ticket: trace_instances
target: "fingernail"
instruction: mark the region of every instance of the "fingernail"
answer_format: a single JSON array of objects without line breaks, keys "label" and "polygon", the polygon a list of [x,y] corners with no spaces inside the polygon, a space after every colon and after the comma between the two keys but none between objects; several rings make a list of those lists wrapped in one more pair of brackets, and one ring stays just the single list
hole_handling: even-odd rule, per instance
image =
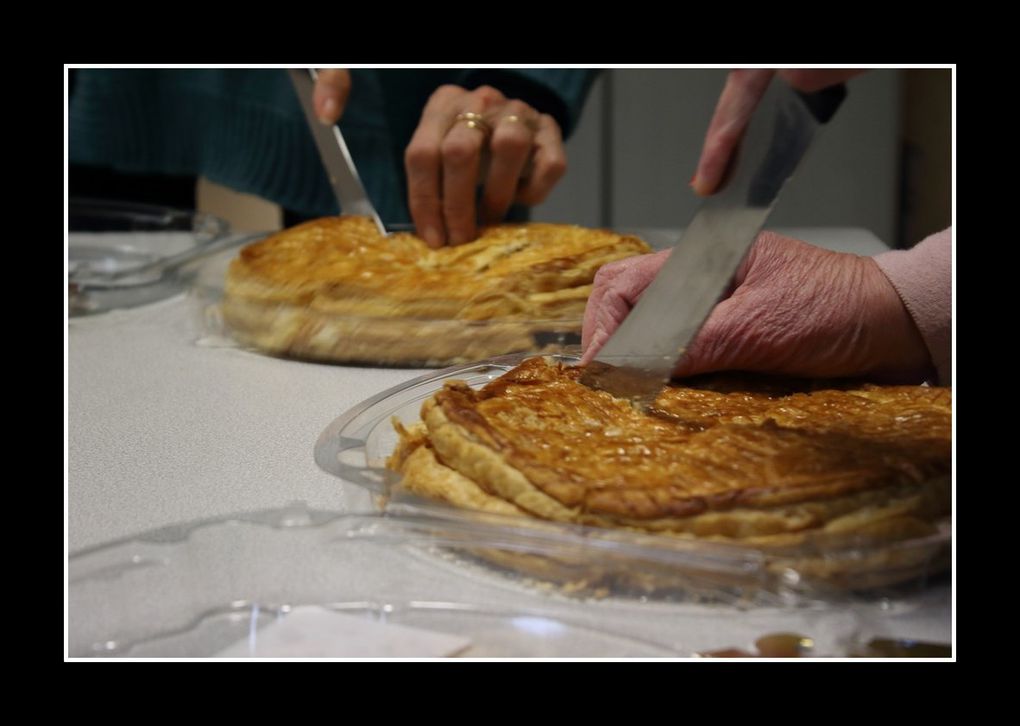
[{"label": "fingernail", "polygon": [[705,189],[703,184],[700,179],[696,178],[692,180],[691,186],[695,194],[699,196],[707,196],[709,193],[709,191]]},{"label": "fingernail", "polygon": [[335,99],[331,98],[326,98],[323,102],[319,117],[320,124],[321,123],[328,126],[333,125],[337,109],[337,103]]},{"label": "fingernail", "polygon": [[442,236],[438,230],[432,227],[425,227],[422,232],[422,236],[430,247],[437,248],[443,245],[443,240]]}]

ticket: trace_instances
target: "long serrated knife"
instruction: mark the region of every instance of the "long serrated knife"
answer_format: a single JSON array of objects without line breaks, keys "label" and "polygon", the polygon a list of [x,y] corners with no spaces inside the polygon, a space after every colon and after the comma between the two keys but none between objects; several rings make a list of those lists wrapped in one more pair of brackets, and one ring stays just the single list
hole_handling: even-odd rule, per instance
[{"label": "long serrated knife", "polygon": [[290,78],[305,115],[342,213],[370,217],[375,223],[381,234],[386,235],[387,231],[365,190],[339,127],[335,124],[326,126],[319,122],[314,110],[313,95],[316,74],[314,69],[289,69]]},{"label": "long serrated knife", "polygon": [[790,178],[821,127],[830,120],[847,94],[843,84],[810,95],[798,92],[778,81],[767,90],[752,118],[721,191],[703,202],[652,283],[645,289],[639,301],[586,368],[580,380],[588,386],[631,399],[647,408],[665,385],[681,356],[729,285],[741,261],[771,212],[780,190]]}]

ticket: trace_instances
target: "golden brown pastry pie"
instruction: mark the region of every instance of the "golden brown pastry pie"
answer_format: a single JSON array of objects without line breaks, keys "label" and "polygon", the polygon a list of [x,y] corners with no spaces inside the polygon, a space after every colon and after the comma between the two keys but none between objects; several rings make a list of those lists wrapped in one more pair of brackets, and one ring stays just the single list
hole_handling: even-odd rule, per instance
[{"label": "golden brown pastry pie", "polygon": [[326,360],[421,364],[461,362],[535,347],[533,334],[577,332],[595,272],[605,263],[650,251],[645,243],[634,237],[573,226],[538,223],[494,226],[484,229],[476,242],[433,250],[412,234],[398,233],[383,238],[368,218],[348,216],[318,219],[283,231],[244,248],[228,270],[223,308],[224,321],[240,341],[273,353]]},{"label": "golden brown pastry pie", "polygon": [[[398,428],[402,440],[387,464],[402,473],[402,486],[413,492],[463,507],[498,513],[772,548],[845,541],[892,542],[931,534],[950,511],[951,391],[945,388],[795,382],[731,375],[714,375],[665,389],[649,414],[608,393],[589,389],[577,381],[580,371],[536,356],[479,390],[452,381],[422,405],[422,424]],[[830,565],[815,561],[816,570]]]}]

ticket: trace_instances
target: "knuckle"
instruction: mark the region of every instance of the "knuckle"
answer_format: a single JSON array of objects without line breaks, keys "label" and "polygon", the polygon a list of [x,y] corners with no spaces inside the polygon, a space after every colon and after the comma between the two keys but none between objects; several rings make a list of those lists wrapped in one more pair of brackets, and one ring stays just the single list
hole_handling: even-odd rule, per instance
[{"label": "knuckle", "polygon": [[506,110],[508,114],[516,115],[522,118],[529,117],[532,112],[532,108],[524,102],[519,100],[511,100],[506,105]]},{"label": "knuckle", "polygon": [[471,162],[478,152],[477,146],[467,139],[456,137],[446,137],[441,144],[441,153],[444,160],[456,165],[463,165]]},{"label": "knuckle", "polygon": [[486,211],[492,215],[501,217],[510,205],[511,199],[510,194],[505,191],[487,191],[484,197],[483,202]]},{"label": "knuckle", "polygon": [[542,113],[539,118],[541,125],[553,130],[558,139],[562,139],[562,133],[559,125],[555,118],[548,114]]},{"label": "knuckle", "polygon": [[490,144],[493,152],[502,155],[523,155],[533,146],[530,138],[514,129],[504,130],[501,129],[494,135]]},{"label": "knuckle", "polygon": [[438,210],[440,206],[438,198],[427,190],[411,184],[408,190],[408,200],[411,206],[415,207],[421,211],[430,212],[434,210]]},{"label": "knuckle", "polygon": [[457,197],[445,197],[442,201],[442,208],[444,215],[455,221],[459,221],[473,210],[472,204],[468,201]]},{"label": "knuckle", "polygon": [[463,89],[453,84],[443,84],[434,91],[430,99],[441,100],[445,100],[453,98],[463,93]]},{"label": "knuckle", "polygon": [[486,106],[505,100],[505,98],[501,92],[495,88],[488,85],[484,85],[475,89],[474,93],[479,100]]},{"label": "knuckle", "polygon": [[600,287],[605,287],[609,285],[628,267],[627,260],[619,260],[607,264],[598,269],[593,280],[594,285]]},{"label": "knuckle", "polygon": [[417,220],[430,220],[435,219],[438,215],[438,208],[421,197],[409,196],[408,203],[409,209],[413,217]]},{"label": "knuckle", "polygon": [[551,182],[554,183],[564,176],[567,170],[567,161],[565,157],[561,156],[556,156],[549,161],[546,174],[546,178]]},{"label": "knuckle", "polygon": [[422,167],[438,165],[440,158],[440,152],[435,146],[428,144],[412,142],[405,151],[405,162],[408,167]]}]

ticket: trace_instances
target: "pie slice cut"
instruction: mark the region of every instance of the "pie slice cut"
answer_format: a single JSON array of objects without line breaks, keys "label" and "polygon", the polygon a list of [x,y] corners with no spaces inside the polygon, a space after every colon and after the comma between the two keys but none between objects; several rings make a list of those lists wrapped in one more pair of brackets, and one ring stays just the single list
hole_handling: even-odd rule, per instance
[{"label": "pie slice cut", "polygon": [[650,413],[577,382],[581,370],[535,356],[477,391],[458,381],[449,382],[422,405],[422,423],[398,428],[400,443],[387,464],[402,474],[402,486],[415,493],[465,508],[581,524],[768,547],[797,545],[820,534],[833,538],[864,537],[877,541],[895,541],[931,534],[950,511],[951,432],[951,390],[946,388],[780,380],[731,374],[709,376],[665,388]]}]

